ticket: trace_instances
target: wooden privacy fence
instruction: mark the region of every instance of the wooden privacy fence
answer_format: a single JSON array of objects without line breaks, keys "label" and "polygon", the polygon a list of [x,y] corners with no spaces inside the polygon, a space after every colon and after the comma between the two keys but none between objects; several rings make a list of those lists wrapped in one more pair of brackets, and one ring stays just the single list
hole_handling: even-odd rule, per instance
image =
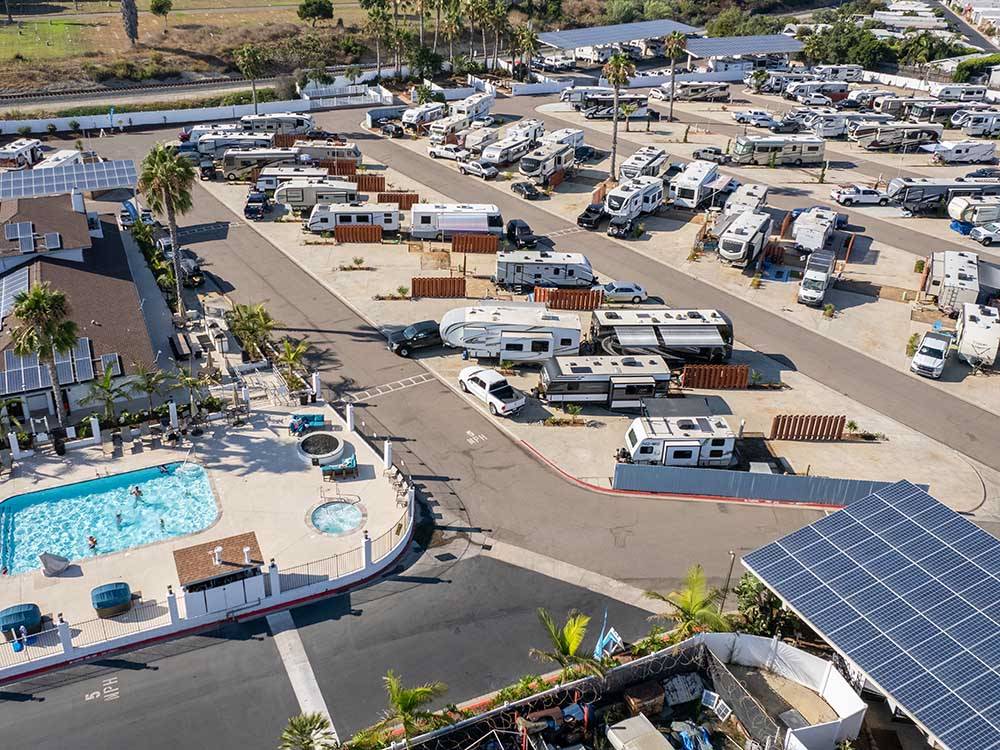
[{"label": "wooden privacy fence", "polygon": [[419,195],[415,193],[399,192],[378,192],[377,199],[377,203],[392,203],[397,204],[400,210],[409,210],[415,204],[420,202]]},{"label": "wooden privacy fence", "polygon": [[359,192],[372,193],[376,193],[385,191],[385,176],[381,175],[366,173],[356,173],[356,180]]},{"label": "wooden privacy fence", "polygon": [[535,286],[533,294],[534,301],[545,303],[549,309],[555,309],[581,311],[594,310],[604,302],[604,290],[576,289],[561,289]]},{"label": "wooden privacy fence", "polygon": [[337,159],[333,160],[319,160],[316,164],[321,168],[325,168],[330,176],[354,176],[357,172],[357,164],[354,160],[348,159]]},{"label": "wooden privacy fence", "polygon": [[442,298],[461,298],[466,296],[466,279],[462,277],[412,277],[411,282],[411,297]]},{"label": "wooden privacy fence", "polygon": [[772,421],[769,439],[774,440],[838,440],[842,439],[846,421],[846,416],[814,415],[776,415]]},{"label": "wooden privacy fence", "polygon": [[274,133],[272,144],[273,148],[287,148],[292,147],[297,140],[302,140],[301,136],[287,133]]},{"label": "wooden privacy fence", "polygon": [[681,385],[686,388],[705,389],[746,389],[749,385],[749,365],[684,365],[681,377]]},{"label": "wooden privacy fence", "polygon": [[779,236],[783,238],[786,236],[793,222],[793,220],[791,212],[787,212],[784,217],[782,222],[780,231]]},{"label": "wooden privacy fence", "polygon": [[498,252],[499,244],[499,238],[497,235],[485,234],[461,233],[453,235],[451,242],[451,251],[459,253],[488,254],[494,254]]},{"label": "wooden privacy fence", "polygon": [[344,225],[335,227],[334,234],[335,240],[339,243],[382,243],[382,227],[375,225]]},{"label": "wooden privacy fence", "polygon": [[561,184],[565,180],[566,176],[566,172],[564,169],[560,169],[548,178],[548,185],[554,188]]}]

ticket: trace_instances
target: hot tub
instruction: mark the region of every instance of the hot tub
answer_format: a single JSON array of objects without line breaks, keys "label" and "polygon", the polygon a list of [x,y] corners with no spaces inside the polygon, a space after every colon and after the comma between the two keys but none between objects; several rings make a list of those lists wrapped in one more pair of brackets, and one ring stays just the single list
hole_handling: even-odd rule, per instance
[{"label": "hot tub", "polygon": [[345,442],[331,432],[323,431],[317,431],[306,435],[299,440],[297,449],[300,456],[306,463],[315,466],[320,466],[338,462],[343,454],[345,446]]}]

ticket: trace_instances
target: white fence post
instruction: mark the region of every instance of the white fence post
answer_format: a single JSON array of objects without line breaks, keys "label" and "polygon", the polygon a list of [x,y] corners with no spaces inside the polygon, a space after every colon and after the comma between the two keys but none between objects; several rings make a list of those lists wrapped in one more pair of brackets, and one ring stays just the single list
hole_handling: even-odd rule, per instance
[{"label": "white fence post", "polygon": [[314,371],[311,375],[311,385],[315,400],[321,400],[321,383],[319,373]]},{"label": "white fence post", "polygon": [[57,629],[59,638],[64,654],[71,655],[74,649],[69,624],[65,622],[61,612],[57,616]]},{"label": "white fence post", "polygon": [[18,459],[22,458],[22,453],[18,441],[17,436],[15,432],[8,432],[8,442],[14,459]]},{"label": "white fence post", "polygon": [[389,469],[392,465],[392,445],[390,439],[384,439],[384,468]]},{"label": "white fence post", "polygon": [[281,591],[281,586],[278,568],[273,558],[272,558],[269,565],[268,572],[270,580],[271,597],[280,595]]},{"label": "white fence post", "polygon": [[99,419],[95,416],[90,416],[90,422],[92,434],[95,439],[95,445],[100,445],[102,441],[102,436]]},{"label": "white fence post", "polygon": [[346,412],[345,416],[346,424],[346,428],[348,433],[354,433],[354,413],[353,404],[348,403],[346,406]]},{"label": "white fence post", "polygon": [[364,533],[363,547],[364,569],[366,570],[372,565],[372,541],[367,530],[365,530]]},{"label": "white fence post", "polygon": [[170,619],[172,625],[177,625],[180,621],[180,619],[176,596],[172,589],[172,585],[168,585],[167,602]]},{"label": "white fence post", "polygon": [[169,415],[170,424],[172,428],[177,429],[179,425],[177,407],[175,402],[172,400],[168,403]]}]

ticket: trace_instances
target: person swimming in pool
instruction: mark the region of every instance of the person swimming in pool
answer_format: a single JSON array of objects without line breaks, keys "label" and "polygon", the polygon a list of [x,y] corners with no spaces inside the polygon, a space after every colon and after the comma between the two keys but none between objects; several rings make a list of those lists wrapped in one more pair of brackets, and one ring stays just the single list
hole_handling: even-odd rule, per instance
[{"label": "person swimming in pool", "polygon": [[163,518],[159,518],[159,523],[161,530],[165,530],[165,522]]},{"label": "person swimming in pool", "polygon": [[92,550],[96,550],[98,541],[93,535],[87,537],[88,548]]},{"label": "person swimming in pool", "polygon": [[122,516],[121,512],[117,512],[115,517],[117,529],[121,529],[122,523]]},{"label": "person swimming in pool", "polygon": [[137,485],[131,489],[130,494],[136,498],[140,498],[143,494],[141,488]]}]

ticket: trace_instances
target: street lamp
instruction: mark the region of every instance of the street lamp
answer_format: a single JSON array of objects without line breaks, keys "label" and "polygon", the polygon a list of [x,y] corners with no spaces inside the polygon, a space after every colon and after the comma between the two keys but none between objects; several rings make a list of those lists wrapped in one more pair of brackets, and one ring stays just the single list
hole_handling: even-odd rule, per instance
[{"label": "street lamp", "polygon": [[721,615],[724,611],[725,604],[731,582],[731,578],[735,562],[736,552],[729,549],[730,563],[725,585],[723,591],[723,597],[721,601],[719,611]]}]

